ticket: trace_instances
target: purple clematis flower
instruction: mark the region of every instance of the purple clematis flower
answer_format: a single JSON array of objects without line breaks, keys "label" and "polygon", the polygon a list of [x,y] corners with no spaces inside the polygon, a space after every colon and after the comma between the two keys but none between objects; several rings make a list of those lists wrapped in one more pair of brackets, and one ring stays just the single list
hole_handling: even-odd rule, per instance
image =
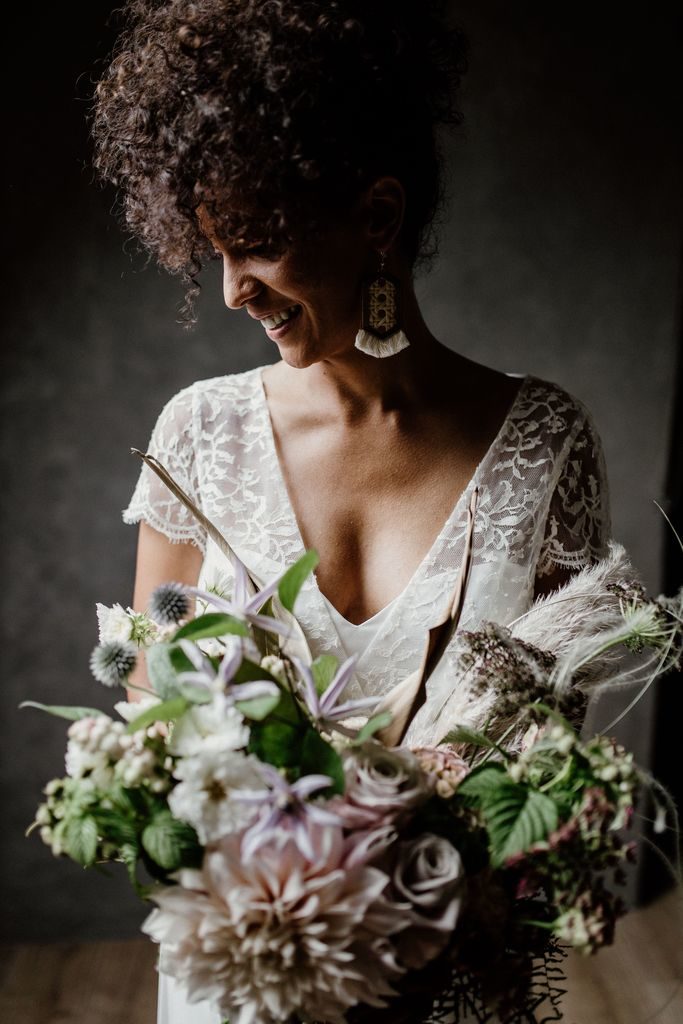
[{"label": "purple clematis flower", "polygon": [[189,683],[205,688],[210,693],[225,693],[230,706],[237,701],[248,700],[259,697],[276,695],[280,692],[278,686],[270,680],[256,680],[241,684],[232,684],[228,690],[226,688],[235,675],[242,661],[242,651],[238,647],[233,653],[224,655],[216,671],[211,661],[193,641],[181,639],[179,643],[183,651],[194,666],[194,671],[186,671],[178,673],[178,681]]},{"label": "purple clematis flower", "polygon": [[311,836],[317,826],[324,825],[340,826],[343,820],[337,815],[306,799],[314,792],[333,784],[330,776],[315,774],[305,776],[290,785],[275,767],[265,762],[259,765],[259,770],[271,787],[256,791],[240,789],[232,792],[230,799],[262,807],[257,821],[247,829],[242,838],[241,850],[244,860],[248,858],[264,843],[271,839],[274,830],[284,830],[292,833],[296,844],[303,856],[313,861],[316,855]]},{"label": "purple clematis flower", "polygon": [[355,736],[357,732],[340,724],[340,720],[379,704],[380,697],[370,697],[353,700],[337,705],[338,700],[351,679],[357,659],[357,655],[352,655],[340,666],[323,694],[318,694],[310,668],[297,659],[292,658],[304,683],[303,694],[306,706],[314,722],[322,728],[334,729],[347,736]]},{"label": "purple clematis flower", "polygon": [[196,596],[223,612],[263,630],[274,632],[286,637],[290,636],[291,631],[285,623],[271,616],[261,614],[260,610],[263,606],[276,591],[284,573],[277,577],[250,598],[248,587],[248,575],[245,567],[239,559],[235,558],[235,584],[232,598],[227,599],[197,587],[187,587],[187,592]]}]

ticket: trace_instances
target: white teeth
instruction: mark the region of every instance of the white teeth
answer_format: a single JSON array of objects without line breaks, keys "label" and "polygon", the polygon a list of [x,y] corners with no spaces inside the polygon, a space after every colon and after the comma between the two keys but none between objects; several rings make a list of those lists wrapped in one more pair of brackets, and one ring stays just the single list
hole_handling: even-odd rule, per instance
[{"label": "white teeth", "polygon": [[284,311],[265,317],[261,321],[265,328],[272,329],[287,321],[299,307],[295,305]]}]

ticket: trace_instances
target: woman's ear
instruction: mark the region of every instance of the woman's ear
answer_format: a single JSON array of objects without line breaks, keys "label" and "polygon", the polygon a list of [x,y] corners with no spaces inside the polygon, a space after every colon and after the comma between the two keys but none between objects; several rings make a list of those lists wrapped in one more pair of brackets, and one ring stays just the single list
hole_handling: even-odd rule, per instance
[{"label": "woman's ear", "polygon": [[383,176],[374,180],[364,193],[362,199],[362,216],[367,240],[374,250],[389,250],[399,234],[404,218],[406,197],[404,189],[399,180],[391,176]]}]

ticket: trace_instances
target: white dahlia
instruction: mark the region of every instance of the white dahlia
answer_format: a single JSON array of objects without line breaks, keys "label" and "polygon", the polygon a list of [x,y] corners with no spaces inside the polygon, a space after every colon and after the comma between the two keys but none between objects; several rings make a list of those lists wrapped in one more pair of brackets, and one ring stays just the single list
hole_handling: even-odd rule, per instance
[{"label": "white dahlia", "polygon": [[185,984],[190,1003],[208,999],[231,1024],[272,1024],[289,1021],[293,1014],[334,1024],[344,1024],[346,1010],[361,1001],[378,1008],[386,1005],[385,997],[396,994],[392,985],[405,970],[397,961],[392,936],[410,924],[405,906],[387,898],[388,876],[378,868],[362,863],[349,866],[347,845],[340,827],[322,827],[315,864],[304,856],[292,836],[281,832],[259,847],[258,856],[243,862],[240,852],[241,836],[234,835],[208,847],[201,871],[182,870],[174,876],[180,884],[165,889],[153,897],[158,906],[145,921],[142,929],[161,945],[159,969]]}]

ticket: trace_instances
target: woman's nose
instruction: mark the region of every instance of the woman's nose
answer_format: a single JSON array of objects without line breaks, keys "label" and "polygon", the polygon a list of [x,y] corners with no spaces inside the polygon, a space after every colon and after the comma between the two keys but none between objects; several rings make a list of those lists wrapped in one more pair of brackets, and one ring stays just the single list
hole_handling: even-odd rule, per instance
[{"label": "woman's nose", "polygon": [[262,288],[262,283],[249,271],[245,261],[238,261],[228,255],[224,254],[223,259],[223,286],[224,300],[227,307],[231,309],[239,309],[258,295]]}]

